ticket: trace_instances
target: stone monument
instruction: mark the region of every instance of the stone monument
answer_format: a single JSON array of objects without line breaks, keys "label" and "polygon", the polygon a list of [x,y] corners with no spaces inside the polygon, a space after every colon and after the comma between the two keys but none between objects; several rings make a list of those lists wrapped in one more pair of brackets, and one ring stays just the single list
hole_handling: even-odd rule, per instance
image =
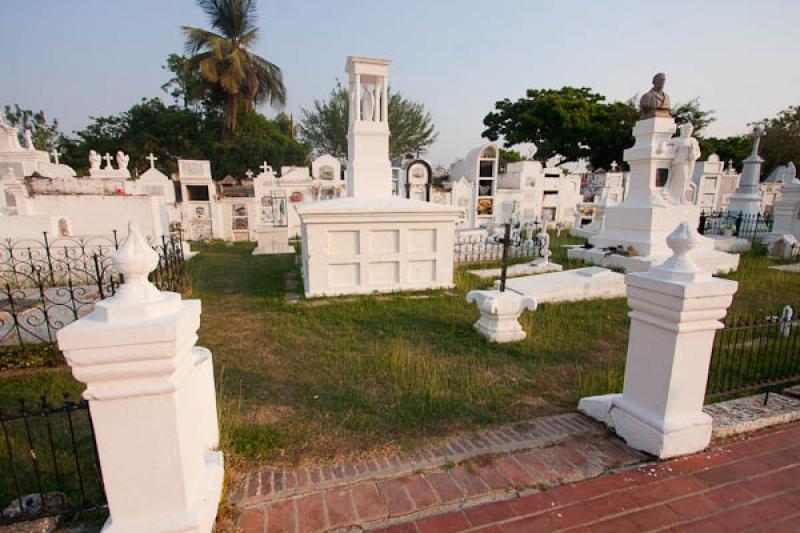
[{"label": "stone monument", "polygon": [[[606,207],[603,229],[589,238],[592,249],[574,248],[568,251],[569,257],[597,265],[622,268],[628,271],[645,271],[665,261],[671,255],[667,243],[667,236],[678,224],[685,223],[694,228],[698,227],[701,208],[694,203],[692,178],[695,162],[700,157],[699,143],[692,137],[693,127],[689,124],[682,126],[679,137],[672,137],[677,128],[669,109],[669,96],[664,92],[665,74],[657,74],[653,79],[653,87],[640,100],[641,117],[633,127],[634,146],[624,151],[625,160],[630,166],[628,191],[623,203]],[[738,267],[738,255],[716,251],[712,239],[701,238],[697,245],[696,260],[701,267],[716,272],[730,272]]]},{"label": "stone monument", "polygon": [[453,286],[453,254],[455,225],[460,213],[459,208],[415,200],[398,198],[392,194],[392,179],[389,155],[388,88],[388,60],[350,56],[346,64],[349,81],[348,159],[346,177],[348,197],[295,205],[301,224],[302,269],[306,296],[315,296],[445,288]]},{"label": "stone monument", "polygon": [[753,146],[751,153],[743,162],[743,168],[738,187],[731,196],[726,212],[732,216],[744,215],[755,216],[761,213],[761,204],[762,198],[759,189],[761,166],[764,160],[758,155],[760,140],[765,134],[762,124],[756,124],[753,129],[752,135],[754,139]]}]

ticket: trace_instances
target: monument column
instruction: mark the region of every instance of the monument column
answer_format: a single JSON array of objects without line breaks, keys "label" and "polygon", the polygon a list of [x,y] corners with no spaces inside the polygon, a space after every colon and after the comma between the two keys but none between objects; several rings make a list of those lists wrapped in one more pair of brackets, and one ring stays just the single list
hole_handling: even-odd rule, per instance
[{"label": "monument column", "polygon": [[765,133],[762,125],[758,124],[754,127],[752,135],[754,139],[752,153],[743,161],[743,169],[739,184],[735,193],[731,195],[729,204],[726,210],[731,216],[746,215],[755,216],[761,213],[761,197],[758,188],[763,160],[758,154],[760,139]]},{"label": "monument column", "polygon": [[357,57],[350,56],[347,61],[346,70],[349,76],[349,90],[351,95],[356,95],[350,105],[355,106],[355,112],[350,114],[350,121],[348,127],[348,159],[346,175],[346,181],[348,196],[362,198],[389,198],[392,193],[391,164],[388,157],[389,151],[388,100],[388,60]]}]

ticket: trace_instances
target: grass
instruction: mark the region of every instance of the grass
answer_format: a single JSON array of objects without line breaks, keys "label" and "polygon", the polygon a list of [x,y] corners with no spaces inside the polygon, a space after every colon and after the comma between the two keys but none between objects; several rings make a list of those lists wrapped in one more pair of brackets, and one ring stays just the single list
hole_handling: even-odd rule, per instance
[{"label": "grass", "polygon": [[[199,342],[214,353],[223,443],[228,458],[279,463],[317,462],[412,447],[447,434],[573,409],[581,396],[619,390],[629,325],[626,299],[541,305],[537,311],[524,313],[520,321],[529,335],[523,342],[497,346],[484,341],[472,328],[479,311],[464,301],[468,290],[490,286],[459,268],[455,274],[456,289],[448,291],[306,300],[292,306],[285,301],[285,278],[291,270],[302,283],[293,256],[251,256],[252,244],[216,244],[194,246],[201,253],[190,262],[193,286],[189,297],[202,299],[203,313]],[[775,314],[787,303],[800,304],[800,275],[766,269],[773,261],[757,253],[743,255],[739,271],[729,277],[741,283],[731,311],[736,316]],[[0,373],[0,406],[19,395],[32,396],[61,389],[82,390],[65,368]],[[562,244],[577,244],[583,241],[565,235],[552,239],[553,260],[571,268],[577,265],[567,262]]]}]

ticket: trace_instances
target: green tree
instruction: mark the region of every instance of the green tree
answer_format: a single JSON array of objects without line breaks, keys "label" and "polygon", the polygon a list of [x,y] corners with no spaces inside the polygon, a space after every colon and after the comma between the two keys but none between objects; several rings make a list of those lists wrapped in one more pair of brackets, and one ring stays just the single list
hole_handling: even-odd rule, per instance
[{"label": "green tree", "polygon": [[251,51],[258,37],[259,29],[256,25],[256,0],[197,0],[197,5],[205,12],[214,31],[186,26],[182,28],[186,38],[186,51],[190,55],[183,70],[188,73],[196,73],[199,83],[191,87],[196,97],[220,91],[224,96],[224,118],[222,136],[237,129],[239,111],[253,111],[257,105],[268,101],[274,108],[285,105],[286,95],[281,68]]},{"label": "green tree", "polygon": [[20,143],[24,146],[24,132],[30,128],[33,143],[36,148],[41,150],[50,151],[56,146],[58,138],[58,121],[56,120],[49,122],[46,117],[44,111],[35,112],[31,110],[22,108],[17,104],[5,105],[4,109],[5,117],[9,124],[18,129]]},{"label": "green tree", "polygon": [[749,136],[745,135],[722,138],[711,137],[699,139],[703,160],[712,154],[716,153],[722,161],[726,162],[730,160],[734,161],[734,167],[741,171],[742,167],[742,161],[751,153],[753,139]]},{"label": "green tree", "polygon": [[694,127],[694,137],[703,138],[703,130],[709,125],[716,120],[714,110],[704,110],[700,108],[699,98],[695,98],[684,103],[674,106],[670,111],[675,120],[676,124],[679,126],[685,123],[691,123]]},{"label": "green tree", "polygon": [[496,102],[494,111],[487,114],[484,120],[485,129],[483,136],[494,141],[502,137],[506,148],[521,143],[532,142],[537,145],[540,157],[545,160],[557,155],[563,156],[567,160],[576,160],[583,157],[589,158],[594,167],[607,167],[613,160],[622,161],[622,150],[632,144],[631,130],[638,116],[638,110],[629,102],[606,102],[605,97],[587,88],[564,87],[560,89],[529,89],[525,97],[514,101],[507,99]]},{"label": "green tree", "polygon": [[224,142],[219,141],[218,133],[222,126],[223,118],[220,112],[206,111],[175,105],[167,105],[157,97],[137,104],[121,114],[92,118],[90,124],[70,139],[64,138],[62,142],[63,156],[62,161],[84,174],[88,166],[87,154],[91,148],[101,153],[123,150],[131,156],[130,169],[135,174],[148,168],[147,155],[152,152],[159,158],[159,167],[168,172],[177,171],[177,159],[211,159],[214,174],[218,176],[229,174],[240,175],[248,168],[256,169],[265,159],[274,166],[306,164],[309,149],[281,130],[281,126],[256,112],[242,114],[239,129]]},{"label": "green tree", "polygon": [[512,150],[506,150],[501,148],[499,156],[499,166],[501,170],[507,168],[508,163],[518,162],[524,160],[524,158],[519,152]]},{"label": "green tree", "polygon": [[[315,100],[311,110],[303,109],[299,127],[300,137],[311,147],[317,155],[328,154],[341,159],[347,159],[347,132],[349,112],[349,91],[337,80],[336,85],[331,91],[327,99]],[[421,102],[417,102],[407,99],[400,93],[389,90],[388,98],[388,120],[391,133],[389,150],[391,159],[398,159],[407,154],[421,155],[436,141],[438,136],[430,113]]]},{"label": "green tree", "polygon": [[800,168],[800,106],[792,106],[780,112],[776,117],[765,121],[765,135],[761,142],[761,154],[765,161],[762,171],[762,176],[767,176],[776,166],[786,164],[791,161]]}]

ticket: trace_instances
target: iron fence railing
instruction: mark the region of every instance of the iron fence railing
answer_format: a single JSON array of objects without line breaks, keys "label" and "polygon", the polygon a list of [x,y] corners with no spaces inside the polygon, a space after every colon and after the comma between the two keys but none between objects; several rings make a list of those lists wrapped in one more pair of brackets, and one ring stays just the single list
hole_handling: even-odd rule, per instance
[{"label": "iron fence railing", "polygon": [[65,395],[63,401],[53,405],[43,396],[38,405],[30,405],[19,399],[19,407],[12,410],[0,408],[0,500],[4,507],[0,516],[0,524],[5,525],[51,516],[70,515],[84,511],[105,508],[106,498],[97,454],[95,437],[88,404],[85,400],[74,402]]},{"label": "iron fence railing", "polygon": [[764,215],[760,213],[752,214],[733,213],[724,211],[705,211],[701,211],[698,227],[698,232],[703,235],[727,235],[739,237],[752,241],[759,241],[772,231],[773,224],[773,214]]},{"label": "iron fence railing", "polygon": [[[50,239],[46,232],[42,239],[8,240],[0,242],[0,345],[24,345],[32,343],[55,342],[55,331],[91,312],[96,302],[113,295],[123,279],[113,266],[111,256],[120,244],[115,231],[110,237],[81,237]],[[159,256],[159,263],[150,278],[159,289],[179,292],[186,288],[188,277],[183,252],[183,244],[180,233],[149,242]]]},{"label": "iron fence railing", "polygon": [[[503,252],[504,246],[503,235],[494,237],[476,236],[457,236],[454,245],[454,263],[461,264],[503,261]],[[508,260],[514,260],[520,258],[526,258],[541,257],[544,250],[545,244],[541,238],[535,235],[527,235],[512,228],[508,246]]]},{"label": "iron fence railing", "polygon": [[710,398],[781,385],[800,380],[800,320],[793,318],[793,312],[784,310],[783,316],[751,321],[740,321],[729,324],[715,334],[706,394]]}]

